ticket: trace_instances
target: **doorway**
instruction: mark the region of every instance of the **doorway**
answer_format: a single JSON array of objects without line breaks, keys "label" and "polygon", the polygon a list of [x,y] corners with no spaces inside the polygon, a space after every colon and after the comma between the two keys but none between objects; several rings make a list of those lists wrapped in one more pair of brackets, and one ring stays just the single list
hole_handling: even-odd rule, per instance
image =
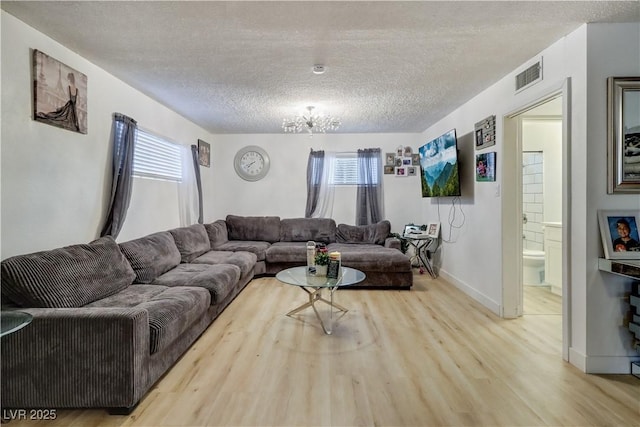
[{"label": "doorway", "polygon": [[523,300],[523,315],[562,315],[562,170],[563,166],[562,147],[562,97],[558,96],[518,115],[522,155],[522,212],[523,264],[521,281]]},{"label": "doorway", "polygon": [[[561,318],[562,332],[562,354],[564,361],[569,359],[570,327],[570,264],[570,248],[567,244],[570,231],[570,175],[569,171],[570,123],[570,80],[567,79],[555,90],[515,109],[503,117],[504,151],[503,155],[502,240],[503,299],[502,314],[504,318],[515,318],[525,315],[527,309],[534,310],[532,304],[527,308],[525,304],[524,273],[524,252],[526,236],[538,243],[537,264],[526,272],[537,278],[538,285],[548,286],[549,296],[557,301],[555,310]],[[523,178],[523,153],[528,151],[542,153],[542,156],[531,156],[543,165],[535,167],[542,172],[542,176]],[[552,130],[560,142],[548,149],[540,142],[532,147],[527,146],[530,135],[538,135],[535,139]],[[539,223],[525,228],[526,203],[532,198],[543,203],[542,207],[533,207],[533,213],[542,213],[532,218]],[[544,192],[544,164],[546,160],[559,161],[549,173],[549,185],[554,185],[555,189]],[[540,180],[542,191],[537,196],[525,195],[524,182]],[[532,236],[532,228],[540,234]],[[551,197],[548,206],[545,197]],[[531,219],[531,213],[527,213],[527,220]],[[546,157],[544,151],[550,151]],[[545,217],[545,205],[548,211]]]}]

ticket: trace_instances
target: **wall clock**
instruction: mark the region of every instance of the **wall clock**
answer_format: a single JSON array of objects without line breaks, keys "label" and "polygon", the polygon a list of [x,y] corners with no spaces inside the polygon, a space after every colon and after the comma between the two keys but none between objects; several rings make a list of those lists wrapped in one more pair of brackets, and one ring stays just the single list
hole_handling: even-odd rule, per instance
[{"label": "wall clock", "polygon": [[265,177],[269,171],[270,163],[269,156],[265,150],[257,146],[246,146],[237,152],[234,159],[234,167],[238,175],[245,180],[250,181],[256,181]]}]

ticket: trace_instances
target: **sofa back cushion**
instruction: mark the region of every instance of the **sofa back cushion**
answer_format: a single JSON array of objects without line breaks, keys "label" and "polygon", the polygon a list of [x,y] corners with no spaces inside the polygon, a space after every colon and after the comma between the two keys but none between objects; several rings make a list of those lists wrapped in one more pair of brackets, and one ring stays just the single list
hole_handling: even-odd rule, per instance
[{"label": "sofa back cushion", "polygon": [[218,220],[212,223],[205,224],[205,228],[209,238],[211,247],[213,249],[215,249],[221,245],[228,242],[228,235],[226,222],[223,220]]},{"label": "sofa back cushion", "polygon": [[204,226],[201,224],[194,224],[190,226],[173,229],[169,231],[173,237],[176,245],[181,255],[181,261],[184,263],[188,263],[211,249],[209,238]]},{"label": "sofa back cushion", "polygon": [[135,274],[131,266],[112,237],[106,236],[89,243],[73,245],[51,250],[16,256],[1,262],[2,296],[23,307],[58,308],[69,307],[80,307],[97,300],[115,294],[129,286],[135,278]]},{"label": "sofa back cushion", "polygon": [[121,250],[128,260],[132,267],[136,275],[136,283],[151,283],[155,278],[178,265],[181,261],[181,255],[176,245],[172,236],[169,232],[164,231],[119,244]]},{"label": "sofa back cushion", "polygon": [[281,230],[280,241],[291,242],[314,241],[328,244],[336,242],[336,224],[333,219],[325,218],[295,218],[291,219],[281,219]]},{"label": "sofa back cushion", "polygon": [[391,227],[389,221],[384,220],[374,224],[370,225],[356,226],[341,224],[337,226],[336,237],[337,243],[375,244],[383,245],[385,243],[385,239],[389,236]]},{"label": "sofa back cushion", "polygon": [[228,215],[226,219],[229,240],[254,241],[265,241],[271,243],[280,241],[280,218],[276,216],[255,217]]}]

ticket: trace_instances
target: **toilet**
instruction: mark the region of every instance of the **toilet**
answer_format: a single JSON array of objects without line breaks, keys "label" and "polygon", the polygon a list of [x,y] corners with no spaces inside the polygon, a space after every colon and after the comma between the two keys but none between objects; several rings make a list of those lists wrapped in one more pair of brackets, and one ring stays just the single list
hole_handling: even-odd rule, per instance
[{"label": "toilet", "polygon": [[545,268],[545,252],[536,250],[523,249],[523,285],[540,285],[544,284]]}]

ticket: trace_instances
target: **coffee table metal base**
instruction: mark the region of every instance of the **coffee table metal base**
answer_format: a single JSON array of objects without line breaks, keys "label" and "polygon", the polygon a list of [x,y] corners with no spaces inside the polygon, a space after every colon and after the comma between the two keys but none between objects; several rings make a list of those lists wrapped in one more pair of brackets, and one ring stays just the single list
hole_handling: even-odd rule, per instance
[{"label": "coffee table metal base", "polygon": [[[300,288],[308,294],[309,301],[294,309],[287,313],[286,315],[290,317],[299,312],[309,307],[312,307],[320,323],[325,334],[330,335],[332,334],[333,322],[334,322],[333,315],[334,308],[343,313],[343,315],[349,310],[333,301],[333,296],[338,287],[326,288],[309,288],[300,286]],[[330,306],[330,312],[328,324],[325,323],[315,305],[318,300]],[[327,289],[330,294],[330,301],[322,297],[322,289]]]}]

